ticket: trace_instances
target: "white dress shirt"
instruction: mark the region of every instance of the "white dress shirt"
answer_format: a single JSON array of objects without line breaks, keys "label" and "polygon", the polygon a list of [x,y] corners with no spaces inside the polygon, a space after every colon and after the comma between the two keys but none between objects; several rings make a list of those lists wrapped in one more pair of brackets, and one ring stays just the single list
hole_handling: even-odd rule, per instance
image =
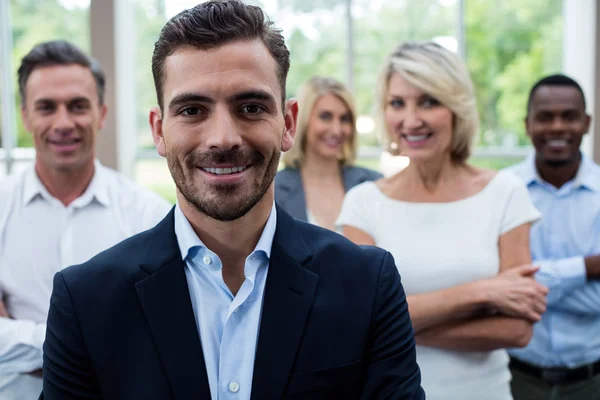
[{"label": "white dress shirt", "polygon": [[224,281],[222,274],[222,263],[218,256],[202,243],[177,204],[175,211],[175,231],[182,256],[186,263],[186,276],[196,322],[201,341],[212,400],[250,400],[256,348],[266,281],[272,244],[276,227],[276,210],[274,204],[261,236],[253,252],[246,258],[244,270],[245,279],[235,297]]},{"label": "white dress shirt", "polygon": [[46,322],[54,274],[65,267],[87,261],[91,257],[130,236],[150,228],[160,221],[170,209],[169,203],[156,194],[96,162],[94,175],[90,184],[82,195],[67,206],[49,194],[35,172],[33,165],[21,173],[9,177],[4,183],[0,183],[0,294],[12,319],[0,318],[0,399],[37,398],[41,390],[41,379],[22,374],[42,368],[42,346],[45,336]]}]

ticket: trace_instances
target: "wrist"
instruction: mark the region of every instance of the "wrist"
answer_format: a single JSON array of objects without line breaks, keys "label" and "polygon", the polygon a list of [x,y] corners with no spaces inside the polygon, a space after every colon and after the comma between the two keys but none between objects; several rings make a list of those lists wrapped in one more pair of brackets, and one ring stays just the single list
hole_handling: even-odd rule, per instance
[{"label": "wrist", "polygon": [[472,304],[475,312],[487,311],[495,307],[489,288],[489,279],[484,279],[470,283],[471,287],[469,291],[470,295],[471,295],[470,304]]}]

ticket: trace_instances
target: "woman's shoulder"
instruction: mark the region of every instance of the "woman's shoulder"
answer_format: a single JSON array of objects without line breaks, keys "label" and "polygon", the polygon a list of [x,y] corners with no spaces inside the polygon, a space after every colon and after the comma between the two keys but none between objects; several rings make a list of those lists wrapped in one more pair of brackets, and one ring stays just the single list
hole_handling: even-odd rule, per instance
[{"label": "woman's shoulder", "polygon": [[493,176],[489,184],[493,184],[496,190],[507,191],[511,191],[525,186],[522,180],[509,170],[501,170],[497,171],[493,171]]},{"label": "woman's shoulder", "polygon": [[363,203],[375,200],[381,196],[381,192],[377,185],[374,181],[365,181],[354,186],[346,192],[345,198],[350,199],[354,201],[359,201]]},{"label": "woman's shoulder", "polygon": [[300,173],[299,169],[290,167],[285,167],[277,172],[274,180],[276,187],[281,186],[287,186],[292,185],[300,181]]},{"label": "woman's shoulder", "polygon": [[355,185],[363,182],[378,180],[384,176],[379,172],[368,168],[357,166],[349,166],[344,168],[344,175],[346,179],[356,182]]}]

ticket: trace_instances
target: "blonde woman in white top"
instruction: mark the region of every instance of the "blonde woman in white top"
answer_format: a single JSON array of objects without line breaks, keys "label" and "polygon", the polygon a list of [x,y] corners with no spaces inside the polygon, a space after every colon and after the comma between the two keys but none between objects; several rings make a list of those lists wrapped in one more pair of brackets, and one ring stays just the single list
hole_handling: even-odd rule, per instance
[{"label": "blonde woman in white top", "polygon": [[510,400],[510,376],[505,348],[526,346],[532,334],[532,326],[545,310],[546,289],[531,278],[537,267],[530,266],[529,237],[530,224],[539,217],[523,184],[510,174],[473,167],[467,163],[473,139],[478,130],[478,118],[471,80],[464,64],[455,54],[433,43],[408,43],[400,46],[388,58],[381,74],[379,85],[379,119],[392,149],[410,158],[410,166],[394,176],[374,182],[366,182],[349,191],[344,201],[338,223],[347,237],[356,243],[376,245],[390,251],[394,257],[403,281],[417,342],[417,357],[422,373],[422,384],[429,400],[471,399]]}]

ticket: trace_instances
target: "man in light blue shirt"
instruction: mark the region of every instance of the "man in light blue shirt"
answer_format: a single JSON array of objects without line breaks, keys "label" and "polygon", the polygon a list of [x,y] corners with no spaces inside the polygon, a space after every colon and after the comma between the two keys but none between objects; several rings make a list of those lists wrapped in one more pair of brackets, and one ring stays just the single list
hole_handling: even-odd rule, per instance
[{"label": "man in light blue shirt", "polygon": [[524,121],[536,153],[511,169],[527,186],[533,202],[542,214],[541,220],[533,226],[530,235],[532,255],[535,264],[541,267],[535,278],[549,287],[547,310],[539,323],[535,325],[533,338],[527,348],[511,350],[512,389],[515,400],[590,400],[600,398],[600,271],[600,167],[579,151],[583,135],[587,133],[592,119],[586,113],[585,99],[581,88],[575,81],[563,75],[552,75],[537,82],[530,92],[527,117]]}]

